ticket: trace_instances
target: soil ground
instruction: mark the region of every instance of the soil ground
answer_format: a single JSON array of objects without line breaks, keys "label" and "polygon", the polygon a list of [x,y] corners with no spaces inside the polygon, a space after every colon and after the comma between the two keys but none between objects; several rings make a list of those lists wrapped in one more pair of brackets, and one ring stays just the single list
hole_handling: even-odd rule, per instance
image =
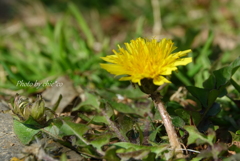
[{"label": "soil ground", "polygon": [[[24,147],[18,140],[18,139],[14,133],[13,130],[13,119],[11,115],[10,114],[0,113],[0,160],[3,161],[9,161],[12,157],[16,157],[19,158],[23,157],[23,153],[22,155],[21,152]],[[3,103],[0,102],[0,111],[3,111],[8,110],[7,106]]]}]

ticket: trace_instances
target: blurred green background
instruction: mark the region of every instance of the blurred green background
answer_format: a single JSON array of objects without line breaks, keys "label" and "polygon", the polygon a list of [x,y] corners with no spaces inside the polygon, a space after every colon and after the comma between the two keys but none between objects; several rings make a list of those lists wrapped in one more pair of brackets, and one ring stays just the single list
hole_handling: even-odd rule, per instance
[{"label": "blurred green background", "polygon": [[[194,62],[185,67],[180,67],[178,74],[173,74],[171,88],[176,88],[183,85],[194,85],[201,87],[204,80],[208,78],[211,71],[218,69],[236,59],[239,55],[240,43],[239,45],[240,23],[240,1],[234,0],[230,1],[226,0],[198,0],[194,1],[178,0],[131,0],[127,1],[117,0],[68,0],[54,0],[50,1],[44,0],[0,0],[0,94],[4,97],[8,95],[12,95],[17,92],[28,94],[41,92],[46,88],[40,88],[36,89],[26,85],[26,87],[17,85],[19,81],[26,82],[44,82],[54,80],[62,75],[68,75],[73,81],[75,86],[91,89],[125,88],[131,84],[128,82],[121,82],[99,67],[99,63],[104,62],[99,58],[112,53],[112,49],[116,49],[118,43],[123,47],[123,43],[138,37],[152,38],[154,37],[160,39],[165,37],[173,39],[179,50],[193,49],[193,52],[189,55],[193,57]],[[233,75],[236,82],[240,82],[240,73]]]}]

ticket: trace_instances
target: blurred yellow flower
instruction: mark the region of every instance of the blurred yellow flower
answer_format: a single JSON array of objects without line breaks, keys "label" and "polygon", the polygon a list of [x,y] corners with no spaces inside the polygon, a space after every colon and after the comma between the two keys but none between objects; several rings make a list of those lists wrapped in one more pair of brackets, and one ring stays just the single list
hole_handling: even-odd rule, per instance
[{"label": "blurred yellow flower", "polygon": [[174,53],[172,53],[176,48],[171,40],[163,39],[159,42],[155,39],[148,40],[142,38],[138,38],[135,40],[133,40],[129,43],[125,43],[126,49],[122,48],[118,44],[119,52],[113,50],[114,55],[110,55],[102,58],[104,60],[112,64],[100,64],[102,68],[108,71],[108,72],[117,76],[122,75],[123,77],[119,79],[124,81],[129,80],[134,83],[138,83],[141,87],[141,80],[145,78],[152,79],[154,84],[159,86],[165,83],[171,83],[165,76],[171,75],[173,71],[177,71],[177,66],[182,65],[186,65],[192,61],[192,57],[180,58],[187,55],[191,50],[187,50],[181,51]]}]

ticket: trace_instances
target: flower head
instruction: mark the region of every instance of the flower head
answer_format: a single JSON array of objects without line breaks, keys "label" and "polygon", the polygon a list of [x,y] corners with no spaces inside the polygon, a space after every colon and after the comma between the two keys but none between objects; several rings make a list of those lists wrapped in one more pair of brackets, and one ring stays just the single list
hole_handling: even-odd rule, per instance
[{"label": "flower head", "polygon": [[46,120],[46,116],[45,114],[46,110],[45,106],[45,102],[41,95],[39,95],[37,100],[36,101],[32,103],[28,98],[23,98],[18,94],[16,94],[13,104],[10,104],[10,109],[11,107],[12,112],[16,117],[19,121],[25,121],[29,119],[31,117],[36,120],[34,121],[41,122],[45,122]]},{"label": "flower head", "polygon": [[104,60],[112,64],[100,64],[102,68],[108,71],[108,72],[117,76],[124,76],[119,79],[122,80],[129,80],[141,86],[141,80],[145,79],[149,79],[153,81],[153,84],[159,86],[165,83],[171,83],[165,76],[171,75],[173,71],[177,71],[177,66],[182,65],[186,65],[192,61],[192,57],[184,58],[181,57],[188,55],[186,54],[192,51],[188,50],[181,51],[174,53],[172,53],[176,48],[171,40],[163,39],[159,42],[155,39],[148,40],[142,38],[138,38],[135,40],[133,40],[129,43],[125,43],[126,49],[122,48],[123,47],[118,46],[119,50],[118,52],[113,49],[114,55],[110,55],[102,58]]}]

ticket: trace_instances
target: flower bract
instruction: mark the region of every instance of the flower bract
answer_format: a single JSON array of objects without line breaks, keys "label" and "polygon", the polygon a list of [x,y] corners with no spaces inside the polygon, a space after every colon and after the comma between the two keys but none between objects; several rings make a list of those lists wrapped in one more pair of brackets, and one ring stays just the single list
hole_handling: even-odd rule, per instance
[{"label": "flower bract", "polygon": [[172,72],[177,70],[177,66],[186,65],[192,61],[192,57],[184,57],[191,51],[190,49],[173,53],[176,48],[171,40],[163,39],[159,42],[155,39],[149,39],[151,40],[140,38],[135,39],[137,40],[131,40],[130,43],[125,43],[125,48],[118,46],[118,51],[114,50],[113,49],[114,55],[110,55],[102,58],[104,60],[110,63],[106,64],[100,64],[102,68],[108,71],[108,72],[117,76],[123,76],[119,79],[124,81],[129,80],[141,86],[141,80],[146,78],[148,79],[152,79],[154,84],[159,86],[165,83],[172,83],[165,77],[172,74]]}]

